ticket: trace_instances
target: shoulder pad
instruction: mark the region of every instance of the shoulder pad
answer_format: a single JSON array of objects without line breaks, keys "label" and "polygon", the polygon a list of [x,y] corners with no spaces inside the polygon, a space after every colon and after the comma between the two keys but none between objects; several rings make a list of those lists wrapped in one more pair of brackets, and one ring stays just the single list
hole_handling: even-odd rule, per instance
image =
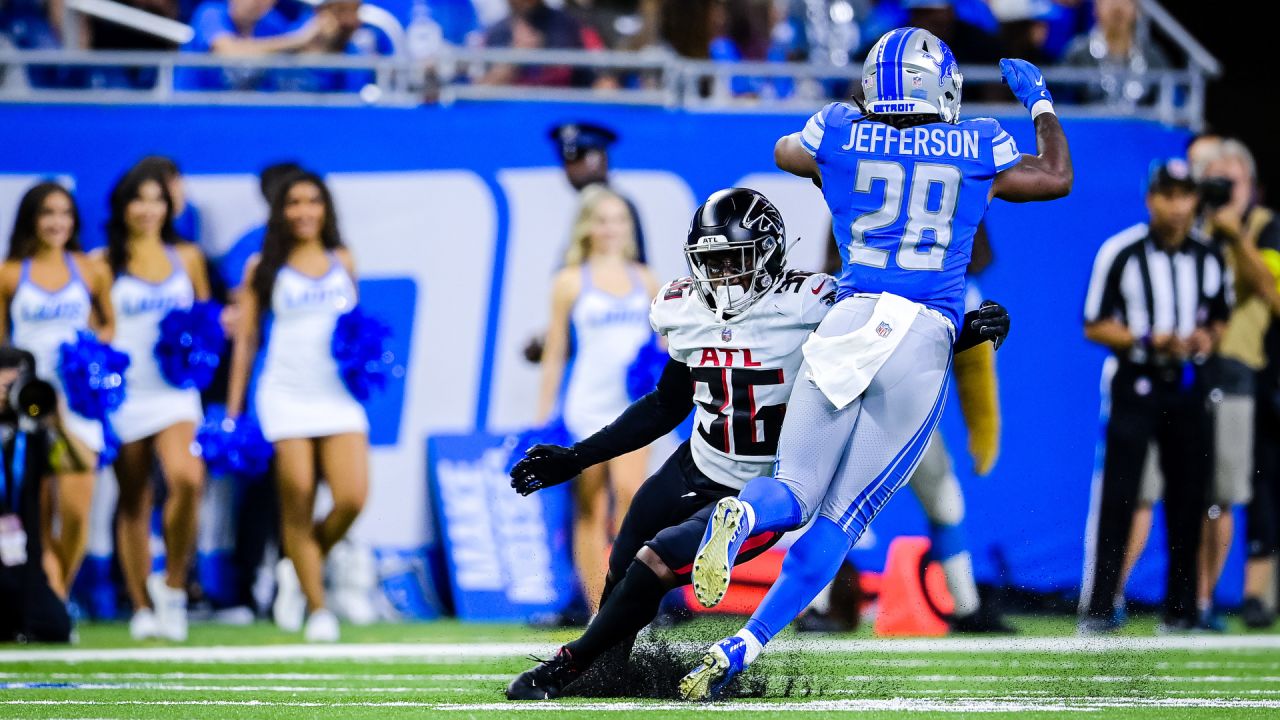
[{"label": "shoulder pad", "polygon": [[847,102],[833,102],[825,106],[822,110],[824,121],[834,113],[838,113],[849,120],[856,121],[862,117],[862,113],[858,108]]},{"label": "shoulder pad", "polygon": [[661,288],[655,300],[664,301],[674,300],[687,296],[693,286],[693,281],[691,277],[682,277],[669,282]]},{"label": "shoulder pad", "polygon": [[815,273],[806,271],[796,270],[787,270],[777,284],[774,293],[779,294],[784,294],[788,292],[799,293],[808,281]]},{"label": "shoulder pad", "polygon": [[685,277],[667,282],[655,296],[650,307],[650,323],[653,330],[658,333],[664,335],[682,322],[682,318],[687,311],[687,306],[692,294],[693,282],[691,278]]},{"label": "shoulder pad", "polygon": [[972,128],[987,131],[994,135],[999,133],[1002,129],[999,121],[994,118],[988,117],[977,117],[961,121],[961,125],[967,125]]}]

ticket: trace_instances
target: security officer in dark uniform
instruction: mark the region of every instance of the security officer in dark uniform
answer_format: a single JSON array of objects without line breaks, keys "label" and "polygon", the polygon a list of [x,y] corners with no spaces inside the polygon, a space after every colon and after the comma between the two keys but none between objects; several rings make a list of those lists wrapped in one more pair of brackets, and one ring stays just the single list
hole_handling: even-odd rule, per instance
[{"label": "security officer in dark uniform", "polygon": [[1185,161],[1173,159],[1154,165],[1146,192],[1150,222],[1136,225],[1107,240],[1098,251],[1086,299],[1085,337],[1113,351],[1105,366],[1110,405],[1101,478],[1095,485],[1086,545],[1086,574],[1081,595],[1081,634],[1093,634],[1118,629],[1113,607],[1147,453],[1154,440],[1165,482],[1165,516],[1169,561],[1162,629],[1178,631],[1196,627],[1197,552],[1213,463],[1214,438],[1204,363],[1215,350],[1229,311],[1226,299],[1227,277],[1219,251],[1193,230],[1199,194]]},{"label": "security officer in dark uniform", "polygon": [[[573,188],[580,192],[589,185],[598,184],[609,186],[609,147],[618,140],[617,134],[610,129],[591,123],[580,122],[563,124],[552,128],[548,136],[556,144],[567,179]],[[624,197],[630,209],[635,230],[638,258],[639,263],[646,263],[644,235],[639,215],[633,203]]]}]

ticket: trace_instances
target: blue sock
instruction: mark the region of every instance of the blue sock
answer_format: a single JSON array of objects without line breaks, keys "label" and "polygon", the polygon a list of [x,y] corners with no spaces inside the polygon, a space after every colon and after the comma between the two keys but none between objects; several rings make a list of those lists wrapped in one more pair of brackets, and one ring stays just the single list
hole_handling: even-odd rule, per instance
[{"label": "blue sock", "polygon": [[754,517],[753,534],[771,531],[784,531],[796,528],[803,524],[803,512],[798,500],[787,486],[773,477],[759,477],[749,482],[738,495],[739,500],[751,506]]},{"label": "blue sock", "polygon": [[968,551],[967,538],[962,523],[952,524],[942,524],[930,522],[931,553],[934,559],[941,562]]},{"label": "blue sock", "polygon": [[782,566],[781,574],[748,622],[746,627],[763,645],[801,613],[833,578],[841,565],[852,543],[852,538],[829,518],[819,517],[809,529],[790,548]]}]

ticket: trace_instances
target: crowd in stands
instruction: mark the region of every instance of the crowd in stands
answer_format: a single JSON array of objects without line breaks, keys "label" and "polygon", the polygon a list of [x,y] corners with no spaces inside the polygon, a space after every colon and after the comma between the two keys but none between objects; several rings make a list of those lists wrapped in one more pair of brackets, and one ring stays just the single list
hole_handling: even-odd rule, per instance
[{"label": "crowd in stands", "polygon": [[[994,64],[1000,57],[1017,56],[1042,65],[1060,64],[1101,69],[1104,77],[1079,96],[1092,101],[1135,104],[1151,101],[1152,85],[1139,79],[1145,72],[1170,67],[1168,54],[1139,29],[1139,0],[654,0],[117,0],[142,10],[192,25],[195,37],[180,50],[236,58],[291,54],[390,55],[396,50],[384,32],[363,22],[359,9],[365,2],[385,8],[406,30],[403,51],[416,59],[430,59],[443,46],[531,49],[570,49],[669,52],[682,57],[728,63],[745,61],[859,63],[874,39],[895,26],[912,25],[927,29],[946,40],[963,65]],[[7,0],[0,8],[0,45],[43,50],[62,46],[61,37],[74,37],[82,49],[174,49],[163,40],[105,22],[87,19],[71,34],[63,26],[63,0]],[[188,69],[177,80],[178,89],[354,91],[373,79],[369,73]],[[554,87],[617,86],[620,79],[566,67],[494,65],[471,72],[476,83]],[[32,85],[67,87],[151,87],[155,75],[125,68],[82,70],[32,68]],[[743,78],[732,81],[734,95],[789,95],[790,83]],[[817,8],[830,16],[815,24],[810,16]],[[642,85],[641,79],[623,78],[622,84]]]}]

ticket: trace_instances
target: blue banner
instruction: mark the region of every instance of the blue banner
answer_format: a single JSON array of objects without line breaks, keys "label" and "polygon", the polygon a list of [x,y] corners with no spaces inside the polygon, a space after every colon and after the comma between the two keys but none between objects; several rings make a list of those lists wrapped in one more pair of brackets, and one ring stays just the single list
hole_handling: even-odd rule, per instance
[{"label": "blue banner", "polygon": [[[58,175],[76,186],[87,244],[99,244],[110,183],[144,153],[164,153],[177,159],[187,176],[188,195],[202,210],[201,242],[215,257],[265,214],[253,173],[271,162],[292,158],[327,175],[363,278],[390,283],[366,287],[365,300],[390,316],[409,364],[400,397],[376,409],[374,450],[372,496],[356,531],[381,547],[418,548],[434,534],[427,512],[424,439],[428,434],[511,431],[533,425],[539,370],[522,359],[522,349],[548,322],[550,276],[561,262],[576,201],[546,133],[558,122],[591,121],[619,131],[611,156],[611,183],[636,203],[654,271],[662,280],[684,274],[680,245],[694,207],[713,190],[738,184],[758,188],[778,203],[796,245],[789,262],[796,268],[817,268],[824,259],[830,220],[818,190],[773,168],[772,147],[778,136],[801,129],[806,118],[794,115],[711,113],[619,106],[493,102],[417,108],[313,108],[0,106],[0,127],[12,141],[0,157],[0,224],[9,227],[20,191],[38,176]],[[1011,308],[1015,330],[998,357],[1004,418],[1001,458],[990,478],[971,477],[962,422],[953,408],[942,425],[966,494],[970,536],[978,577],[1037,591],[1073,592],[1079,587],[1090,489],[1099,430],[1099,380],[1104,351],[1082,339],[1082,306],[1094,254],[1105,238],[1146,217],[1142,198],[1148,164],[1156,157],[1181,154],[1188,135],[1180,130],[1129,120],[1066,120],[1077,172],[1072,196],[1049,204],[993,203],[987,220],[996,260],[983,277],[984,292]],[[924,519],[913,501],[899,498],[872,526],[879,544],[867,554],[866,566],[875,568],[890,537],[899,532],[924,533]],[[1131,595],[1145,599],[1160,595],[1163,554],[1156,535],[1132,582]],[[475,465],[491,438],[431,445]],[[1034,127],[1023,114],[1000,119],[1025,152],[1035,148]],[[1238,596],[1239,564],[1234,561],[1223,577],[1225,597]]]},{"label": "blue banner", "polygon": [[578,591],[571,560],[570,535],[571,494],[567,485],[554,487],[524,498],[513,492],[505,470],[513,443],[504,436],[475,434],[462,436],[441,436],[428,439],[428,478],[455,611],[461,620],[524,620],[536,614],[562,610]]}]

